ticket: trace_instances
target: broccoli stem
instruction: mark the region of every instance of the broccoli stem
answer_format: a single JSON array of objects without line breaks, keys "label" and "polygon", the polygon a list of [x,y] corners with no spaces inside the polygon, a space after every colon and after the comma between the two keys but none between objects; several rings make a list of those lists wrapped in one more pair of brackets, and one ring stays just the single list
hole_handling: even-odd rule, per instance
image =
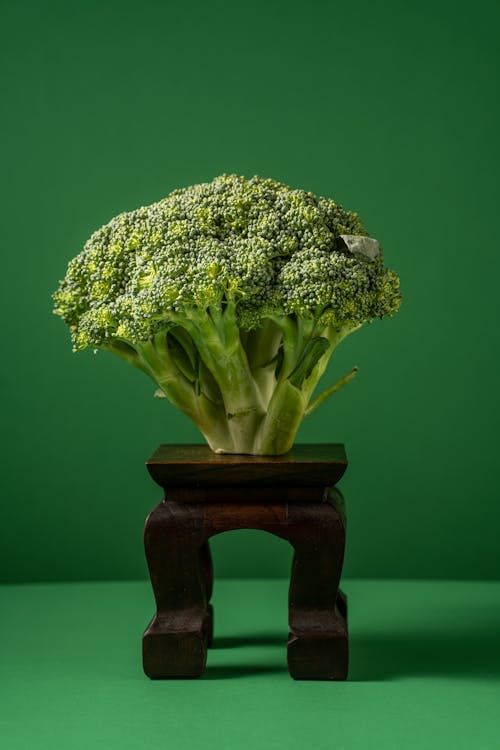
[{"label": "broccoli stem", "polygon": [[200,430],[213,450],[220,444],[230,444],[231,440],[227,423],[224,416],[224,411],[201,393],[197,394],[195,389],[189,381],[180,371],[169,354],[165,331],[162,331],[149,341],[132,346],[121,342],[108,345],[104,348],[124,359],[150,376],[163,392],[167,398],[194,422]]},{"label": "broccoli stem", "polygon": [[278,455],[285,453],[292,447],[297,430],[302,420],[306,403],[303,393],[289,382],[285,380],[276,390],[271,400],[267,413],[260,426],[254,442],[254,453]]},{"label": "broccoli stem", "polygon": [[265,407],[260,390],[253,376],[241,338],[236,316],[235,304],[231,302],[221,309],[199,310],[190,309],[179,323],[185,326],[194,342],[202,361],[217,383],[221,392],[230,441],[222,444],[216,452],[253,453],[254,436],[265,413]]},{"label": "broccoli stem", "polygon": [[[275,319],[282,329],[285,358],[273,395],[269,403],[266,415],[262,421],[255,442],[254,449],[256,454],[281,454],[287,452],[292,446],[298,429],[306,413],[311,396],[325,370],[333,351],[345,337],[361,326],[348,324],[337,327],[331,326],[318,332],[316,322],[286,318],[282,320]],[[319,359],[308,376],[298,388],[290,378],[312,339],[319,337],[328,339],[330,345]]]},{"label": "broccoli stem", "polygon": [[134,344],[117,340],[104,347],[145,372],[155,381],[167,398],[197,425],[213,451],[217,453],[267,454],[280,455],[291,449],[302,419],[355,375],[352,371],[321,393],[310,404],[310,399],[336,346],[359,326],[320,327],[314,318],[306,319],[296,316],[274,316],[266,320],[260,330],[241,332],[238,326],[234,305],[228,304],[223,309],[205,310],[191,309],[147,341]]},{"label": "broccoli stem", "polygon": [[240,338],[247,357],[252,376],[260,392],[262,401],[266,409],[275,387],[276,381],[275,375],[278,363],[278,354],[282,341],[282,332],[275,322],[266,318],[258,329],[240,333]]},{"label": "broccoli stem", "polygon": [[305,411],[304,416],[308,416],[331,395],[342,388],[355,377],[358,370],[359,369],[355,366],[346,374],[330,386],[322,391],[309,405]]}]

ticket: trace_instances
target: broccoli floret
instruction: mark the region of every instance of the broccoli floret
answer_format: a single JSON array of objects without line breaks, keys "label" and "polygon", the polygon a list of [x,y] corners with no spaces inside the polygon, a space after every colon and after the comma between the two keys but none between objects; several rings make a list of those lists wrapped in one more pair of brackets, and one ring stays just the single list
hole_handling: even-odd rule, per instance
[{"label": "broccoli floret", "polygon": [[91,236],[81,253],[71,262],[55,296],[55,311],[70,327],[75,352],[88,346],[112,352],[148,374],[158,386],[157,395],[165,396],[195,422],[212,449],[218,453],[281,454],[290,450],[302,418],[354,376],[355,370],[311,400],[315,389],[337,344],[364,323],[393,314],[400,305],[399,279],[392,271],[385,269],[379,242],[369,237],[358,216],[330,200],[265,178],[223,175],[210,182],[176,190],[159,202],[117,216]]}]

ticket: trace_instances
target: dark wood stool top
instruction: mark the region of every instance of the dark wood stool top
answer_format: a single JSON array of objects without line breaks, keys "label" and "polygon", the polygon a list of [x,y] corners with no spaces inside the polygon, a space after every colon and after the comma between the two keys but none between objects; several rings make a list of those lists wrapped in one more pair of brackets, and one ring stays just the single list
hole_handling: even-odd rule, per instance
[{"label": "dark wood stool top", "polygon": [[347,460],[343,444],[296,445],[288,454],[280,456],[257,456],[213,453],[208,446],[198,445],[160,445],[147,462],[147,468],[153,480],[163,488],[181,487],[234,486],[254,487],[283,485],[308,486],[333,486],[341,479],[347,467]]}]

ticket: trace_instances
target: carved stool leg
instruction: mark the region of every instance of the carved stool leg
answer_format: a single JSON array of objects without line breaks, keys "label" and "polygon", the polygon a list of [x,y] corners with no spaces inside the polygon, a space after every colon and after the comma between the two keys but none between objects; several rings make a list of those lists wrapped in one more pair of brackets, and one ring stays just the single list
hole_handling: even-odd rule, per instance
[{"label": "carved stool leg", "polygon": [[203,511],[195,504],[189,505],[170,501],[160,503],[150,514],[146,522],[144,538],[146,555],[157,607],[157,611],[143,637],[143,664],[145,673],[152,678],[181,677],[193,677],[201,675],[205,671],[207,639],[208,634],[207,595],[210,580],[205,556],[205,566],[201,566],[202,550],[205,540],[203,528]]},{"label": "carved stool leg", "polygon": [[213,607],[210,601],[213,591],[213,567],[209,543],[207,539],[200,549],[200,563],[207,604],[207,612],[205,634],[207,646],[211,647],[213,643],[213,622],[214,618]]},{"label": "carved stool leg", "polygon": [[342,567],[345,543],[345,524],[343,515],[332,500],[319,504],[289,506],[289,520],[290,524],[288,538],[295,548],[289,592],[289,619],[290,633],[288,643],[288,665],[291,676],[295,679],[317,679],[342,680],[347,677],[348,661],[347,608],[346,599],[338,589]]}]

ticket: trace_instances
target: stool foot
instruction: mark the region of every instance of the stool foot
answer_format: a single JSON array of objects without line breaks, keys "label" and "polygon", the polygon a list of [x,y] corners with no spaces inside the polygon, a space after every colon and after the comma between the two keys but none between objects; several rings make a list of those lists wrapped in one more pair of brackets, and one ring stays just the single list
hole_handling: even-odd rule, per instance
[{"label": "stool foot", "polygon": [[290,634],[288,642],[288,667],[291,677],[296,680],[334,680],[341,681],[347,679],[348,663],[348,643],[346,634],[341,634],[331,637],[319,637],[297,636]]},{"label": "stool foot", "polygon": [[287,645],[287,655],[288,669],[292,678],[298,680],[334,680],[341,681],[346,680],[348,673],[348,661],[349,655],[347,621],[347,600],[343,592],[338,591],[335,610],[335,620],[322,632],[306,630],[289,633]]},{"label": "stool foot", "polygon": [[145,674],[152,679],[173,678],[192,678],[200,676],[205,672],[206,664],[207,637],[203,630],[192,630],[189,624],[185,624],[182,630],[178,630],[175,623],[162,623],[160,618],[155,617],[145,632],[143,638],[143,666]]}]

